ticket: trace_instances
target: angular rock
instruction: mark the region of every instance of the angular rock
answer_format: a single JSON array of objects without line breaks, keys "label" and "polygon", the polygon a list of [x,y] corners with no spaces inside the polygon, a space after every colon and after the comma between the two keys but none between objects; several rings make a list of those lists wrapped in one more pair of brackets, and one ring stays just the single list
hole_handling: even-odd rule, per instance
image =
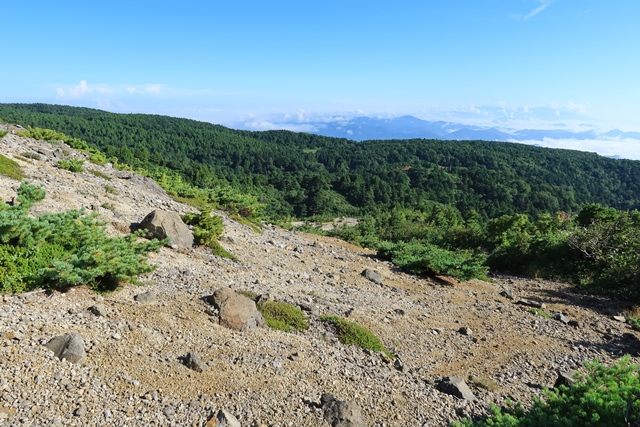
[{"label": "angular rock", "polygon": [[207,302],[214,304],[218,310],[219,314],[219,324],[228,328],[240,331],[245,331],[252,330],[260,326],[264,325],[264,319],[258,310],[254,301],[236,292],[229,288],[222,288],[215,291],[214,294],[206,298]]},{"label": "angular rock", "polygon": [[88,308],[87,310],[92,314],[99,317],[101,316],[105,316],[106,315],[106,311],[104,307],[101,305],[97,304]]},{"label": "angular rock", "polygon": [[141,293],[134,296],[134,300],[137,302],[147,304],[153,303],[157,301],[157,295],[152,291],[148,291]]},{"label": "angular rock", "polygon": [[467,327],[462,327],[458,329],[458,332],[463,335],[467,336],[471,336],[473,333],[471,329]]},{"label": "angular rock", "polygon": [[363,270],[361,274],[363,276],[367,279],[376,284],[383,284],[383,279],[381,274],[375,270],[366,268],[368,269]]},{"label": "angular rock", "polygon": [[241,427],[241,425],[237,418],[225,409],[223,409],[218,411],[215,415],[210,418],[205,425],[205,427]]},{"label": "angular rock", "polygon": [[499,294],[501,296],[505,298],[513,300],[514,298],[514,297],[511,291],[507,289],[503,289]]},{"label": "angular rock", "polygon": [[562,313],[558,312],[559,313],[554,313],[553,318],[558,321],[559,321],[564,324],[569,324],[570,322],[570,318]]},{"label": "angular rock", "polygon": [[544,303],[537,301],[529,299],[522,298],[518,300],[517,299],[516,304],[527,306],[535,308],[539,308],[541,309],[545,307]]},{"label": "angular rock", "polygon": [[150,236],[159,239],[169,239],[169,245],[181,248],[191,248],[194,242],[194,238],[192,232],[177,213],[160,210],[154,210],[146,216],[138,226],[138,228],[146,230]]},{"label": "angular rock", "polygon": [[553,387],[557,388],[562,385],[569,387],[571,387],[576,381],[574,377],[574,372],[568,372],[558,371],[558,375]]},{"label": "angular rock", "polygon": [[45,344],[47,348],[54,352],[55,356],[62,360],[64,359],[72,363],[79,363],[86,357],[84,341],[82,337],[78,333],[73,332],[67,334],[55,337]]},{"label": "angular rock", "polygon": [[189,352],[186,356],[185,355],[182,359],[183,364],[190,369],[198,372],[202,372],[207,369],[206,364],[202,362],[196,353]]},{"label": "angular rock", "polygon": [[321,405],[325,420],[333,427],[365,427],[365,423],[362,416],[362,412],[359,406],[354,401],[344,401],[338,400],[330,394],[323,394],[321,398]]},{"label": "angular rock", "polygon": [[619,315],[615,315],[611,317],[613,318],[612,319],[618,322],[624,323],[626,322],[626,318],[623,316]]},{"label": "angular rock", "polygon": [[442,392],[448,394],[452,395],[458,398],[470,401],[475,401],[475,396],[466,383],[463,378],[454,376],[452,377],[446,377],[441,380],[437,385],[437,389]]}]

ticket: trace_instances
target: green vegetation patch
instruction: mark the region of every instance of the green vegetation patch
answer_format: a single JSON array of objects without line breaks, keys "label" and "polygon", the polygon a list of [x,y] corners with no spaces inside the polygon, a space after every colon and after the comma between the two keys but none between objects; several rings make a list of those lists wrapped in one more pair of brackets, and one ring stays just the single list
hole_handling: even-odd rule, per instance
[{"label": "green vegetation patch", "polygon": [[382,352],[389,355],[390,353],[381,340],[373,333],[363,326],[355,322],[333,315],[326,315],[321,317],[321,320],[329,324],[334,328],[339,339],[343,344],[350,345],[355,345],[364,349],[378,352]]},{"label": "green vegetation patch", "polygon": [[476,421],[468,420],[453,425],[459,426],[496,427],[525,427],[598,426],[604,427],[615,426],[632,426],[640,423],[640,366],[632,363],[627,355],[609,367],[596,362],[587,365],[588,375],[581,377],[570,387],[564,386],[543,392],[542,397],[536,398],[531,409],[525,410],[520,406],[506,408],[492,407],[492,415],[485,419]]},{"label": "green vegetation patch", "polygon": [[193,227],[193,233],[196,244],[205,246],[210,248],[214,255],[230,259],[235,260],[235,256],[225,249],[218,241],[223,232],[224,228],[222,218],[214,214],[209,210],[203,210],[202,212],[196,213],[188,213],[183,216],[184,222]]},{"label": "green vegetation patch", "polygon": [[0,154],[0,175],[6,176],[13,179],[18,180],[22,180],[24,177],[24,173],[18,163],[11,159]]},{"label": "green vegetation patch", "polygon": [[0,128],[0,139],[4,137],[6,134],[7,136],[8,131],[4,130],[1,130]]},{"label": "green vegetation patch", "polygon": [[74,173],[81,173],[84,169],[84,162],[82,159],[74,158],[66,159],[59,160],[57,164],[58,168],[62,169],[67,170]]},{"label": "green vegetation patch", "polygon": [[286,332],[303,331],[309,328],[308,320],[302,310],[297,306],[287,303],[279,301],[267,301],[258,305],[259,312],[260,311],[269,327]]},{"label": "green vegetation patch", "polygon": [[124,237],[111,237],[106,233],[105,224],[99,221],[95,214],[88,214],[81,210],[72,210],[61,213],[45,214],[35,217],[29,215],[30,206],[46,197],[43,188],[22,182],[17,194],[17,204],[13,206],[3,203],[0,207],[0,292],[16,293],[40,288],[51,289],[63,289],[74,286],[87,285],[98,291],[109,291],[126,282],[135,283],[138,276],[154,269],[146,262],[146,254],[159,248],[164,242],[153,240],[139,241],[139,234],[131,234]]}]

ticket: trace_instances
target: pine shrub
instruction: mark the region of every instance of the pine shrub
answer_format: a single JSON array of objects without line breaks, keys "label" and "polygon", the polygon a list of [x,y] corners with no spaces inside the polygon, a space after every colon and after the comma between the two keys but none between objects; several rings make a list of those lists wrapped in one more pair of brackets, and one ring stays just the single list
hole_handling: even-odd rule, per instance
[{"label": "pine shrub", "polygon": [[609,368],[596,361],[587,365],[587,375],[582,377],[571,387],[563,386],[544,392],[541,398],[536,399],[531,409],[525,410],[520,406],[505,408],[493,407],[491,416],[485,419],[476,421],[466,420],[457,426],[498,427],[564,427],[597,426],[605,427],[638,425],[640,421],[640,366],[632,363],[627,355]]},{"label": "pine shrub", "polygon": [[155,241],[139,241],[137,233],[122,237],[109,237],[105,230],[105,224],[99,221],[95,214],[88,214],[82,210],[71,210],[63,213],[45,214],[35,217],[29,215],[29,208],[45,196],[44,189],[24,182],[18,190],[18,203],[12,206],[5,204],[0,205],[0,292],[21,292],[38,288],[61,289],[79,285],[87,285],[98,291],[113,290],[122,283],[135,282],[139,275],[151,271],[153,267],[146,262],[146,254],[159,248],[165,242]]}]

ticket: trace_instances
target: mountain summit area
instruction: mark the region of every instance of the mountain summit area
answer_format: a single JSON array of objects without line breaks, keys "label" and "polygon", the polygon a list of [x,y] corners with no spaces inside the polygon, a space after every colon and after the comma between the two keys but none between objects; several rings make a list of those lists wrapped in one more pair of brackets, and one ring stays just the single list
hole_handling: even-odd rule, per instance
[{"label": "mountain summit area", "polygon": [[[448,276],[410,275],[376,256],[376,252],[338,239],[264,224],[257,227],[223,211],[210,212],[222,225],[217,251],[198,243],[197,226],[181,222],[198,210],[170,196],[152,179],[118,168],[109,162],[90,162],[90,154],[64,143],[21,136],[19,127],[1,125],[6,134],[0,141],[4,172],[0,177],[0,198],[7,203],[1,212],[18,212],[34,187],[45,191],[28,209],[29,219],[79,210],[71,223],[82,222],[85,215],[104,224],[106,239],[127,237],[133,229],[147,228],[147,236],[128,243],[143,245],[152,234],[159,234],[162,244],[147,253],[151,271],[142,273],[136,283],[97,292],[87,286],[3,294],[0,298],[0,425],[85,426],[89,425],[298,426],[433,426],[488,413],[490,405],[518,401],[528,407],[541,388],[552,387],[593,359],[610,364],[625,352],[636,362],[640,361],[640,335],[618,316],[629,307],[604,297],[586,295],[561,282],[496,275],[487,280],[456,280]],[[94,247],[92,258],[107,257],[107,270],[112,258]],[[75,281],[70,271],[59,273],[62,280]],[[76,267],[79,256],[61,260]],[[9,274],[7,265],[0,265],[0,273]],[[58,224],[59,217],[50,217],[48,224]]]}]

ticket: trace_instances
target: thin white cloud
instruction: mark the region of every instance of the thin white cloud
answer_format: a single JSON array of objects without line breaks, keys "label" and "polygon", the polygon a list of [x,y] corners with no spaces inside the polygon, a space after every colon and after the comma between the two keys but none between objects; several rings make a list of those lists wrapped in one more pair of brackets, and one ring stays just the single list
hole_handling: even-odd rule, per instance
[{"label": "thin white cloud", "polygon": [[57,86],[55,92],[58,98],[65,99],[81,99],[99,95],[104,102],[105,97],[117,95],[159,95],[165,92],[167,89],[166,85],[154,83],[139,85],[119,85],[97,84],[91,84],[86,80],[81,80],[78,84]]},{"label": "thin white cloud", "polygon": [[530,10],[527,14],[523,15],[517,15],[516,18],[523,21],[526,21],[533,18],[541,13],[546,9],[552,4],[553,0],[537,0],[537,6]]}]

